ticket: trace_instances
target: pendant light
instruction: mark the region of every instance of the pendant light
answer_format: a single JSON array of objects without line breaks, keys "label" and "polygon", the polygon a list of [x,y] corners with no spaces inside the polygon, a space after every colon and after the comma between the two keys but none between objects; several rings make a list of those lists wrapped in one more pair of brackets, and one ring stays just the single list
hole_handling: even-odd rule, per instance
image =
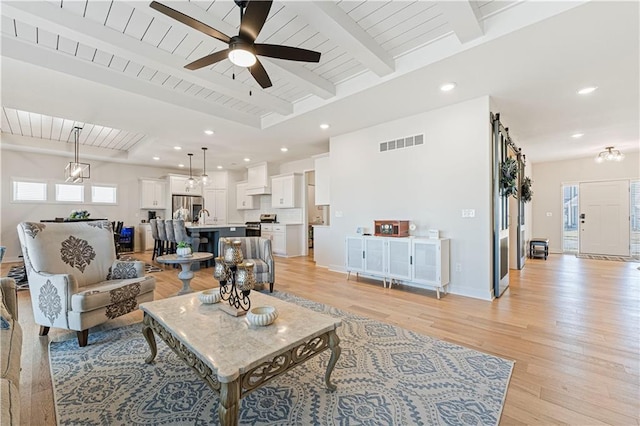
[{"label": "pendant light", "polygon": [[81,163],[79,160],[79,133],[82,128],[77,126],[72,129],[74,136],[74,162],[69,162],[65,169],[65,182],[82,183],[84,179],[90,179],[90,164],[86,163]]},{"label": "pendant light", "polygon": [[194,189],[196,189],[198,182],[192,175],[192,158],[193,154],[192,153],[188,153],[189,159],[189,178],[186,183],[186,188],[185,188],[188,192]]},{"label": "pendant light", "polygon": [[203,186],[206,187],[210,186],[211,182],[211,180],[207,174],[206,169],[206,153],[208,148],[204,147],[202,147],[203,153],[203,172],[201,176],[201,181]]}]

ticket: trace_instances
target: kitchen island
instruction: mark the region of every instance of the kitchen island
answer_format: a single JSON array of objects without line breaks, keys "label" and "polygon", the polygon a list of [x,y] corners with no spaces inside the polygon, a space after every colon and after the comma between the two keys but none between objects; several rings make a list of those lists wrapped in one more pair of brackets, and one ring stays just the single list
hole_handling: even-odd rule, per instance
[{"label": "kitchen island", "polygon": [[[244,224],[192,224],[185,227],[188,233],[191,237],[198,238],[206,237],[208,240],[205,247],[201,247],[198,251],[205,251],[213,254],[214,258],[219,256],[218,249],[218,242],[221,237],[245,237],[246,227]],[[208,266],[214,263],[211,259],[207,263]],[[193,267],[197,267],[196,263]]]}]

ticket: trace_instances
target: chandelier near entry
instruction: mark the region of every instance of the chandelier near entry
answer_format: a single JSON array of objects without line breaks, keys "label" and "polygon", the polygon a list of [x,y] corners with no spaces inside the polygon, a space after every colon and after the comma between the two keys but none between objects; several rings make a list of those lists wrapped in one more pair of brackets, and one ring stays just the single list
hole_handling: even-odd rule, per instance
[{"label": "chandelier near entry", "polygon": [[65,182],[82,183],[84,179],[90,179],[90,164],[86,163],[81,163],[79,160],[79,134],[81,129],[83,128],[75,126],[72,130],[74,134],[74,162],[69,162],[65,169]]},{"label": "chandelier near entry", "polygon": [[605,148],[605,150],[599,153],[595,159],[596,162],[601,163],[604,161],[621,161],[624,159],[624,155],[618,150],[614,149],[613,145]]}]

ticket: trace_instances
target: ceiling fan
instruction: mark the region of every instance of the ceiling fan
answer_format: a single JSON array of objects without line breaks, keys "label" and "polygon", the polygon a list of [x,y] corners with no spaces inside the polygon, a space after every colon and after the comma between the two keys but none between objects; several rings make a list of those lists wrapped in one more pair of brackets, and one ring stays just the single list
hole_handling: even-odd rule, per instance
[{"label": "ceiling fan", "polygon": [[248,68],[251,74],[262,88],[272,87],[272,83],[266,71],[256,55],[288,60],[307,62],[319,62],[321,54],[317,52],[290,46],[254,43],[267,18],[272,4],[272,0],[264,1],[234,0],[240,9],[241,18],[239,32],[237,36],[230,37],[223,33],[191,17],[155,1],[151,2],[150,7],[180,22],[223,42],[228,44],[229,48],[217,51],[184,66],[188,69],[194,70],[214,64],[227,58],[236,65]]}]

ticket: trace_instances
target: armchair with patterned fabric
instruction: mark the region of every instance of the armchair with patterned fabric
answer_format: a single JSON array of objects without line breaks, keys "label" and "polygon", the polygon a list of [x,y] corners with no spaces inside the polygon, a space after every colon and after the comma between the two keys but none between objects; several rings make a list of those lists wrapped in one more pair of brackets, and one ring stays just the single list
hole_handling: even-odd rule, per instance
[{"label": "armchair with patterned fabric", "polygon": [[17,227],[27,273],[35,322],[40,325],[40,336],[46,336],[51,326],[77,331],[79,346],[87,346],[89,328],[138,309],[138,304],[154,299],[155,278],[144,275],[144,263],[138,261],[126,262],[116,260],[115,247],[112,226],[108,221],[88,222],[42,223],[22,222]]},{"label": "armchair with patterned fabric", "polygon": [[[254,269],[257,284],[264,283],[269,283],[270,292],[273,292],[275,277],[275,264],[273,258],[271,244],[271,240],[267,238],[257,237],[229,237],[228,239],[232,241],[241,241],[241,248],[245,261],[253,262],[255,264]],[[219,243],[219,256],[224,256],[225,244],[226,238],[220,238]]]}]

